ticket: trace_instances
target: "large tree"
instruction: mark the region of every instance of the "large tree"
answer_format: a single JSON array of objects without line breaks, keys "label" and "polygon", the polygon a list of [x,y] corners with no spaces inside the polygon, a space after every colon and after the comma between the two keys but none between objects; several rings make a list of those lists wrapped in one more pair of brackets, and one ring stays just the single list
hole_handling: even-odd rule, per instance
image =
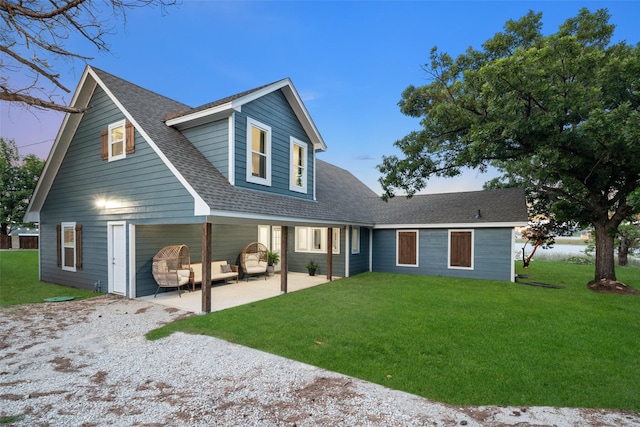
[{"label": "large tree", "polygon": [[89,49],[105,52],[110,51],[106,36],[114,31],[114,23],[125,20],[127,9],[146,6],[165,6],[175,4],[177,0],[22,0],[16,1],[0,0],[0,69],[0,100],[18,103],[22,105],[73,113],[82,112],[78,109],[66,106],[61,100],[59,92],[71,92],[62,82],[60,71],[63,63],[72,63],[76,60],[89,61],[91,57],[67,46],[76,43],[87,42]]},{"label": "large tree", "polygon": [[421,129],[411,133],[395,143],[404,156],[385,156],[379,168],[385,197],[390,197],[399,189],[410,195],[423,189],[430,176],[455,176],[468,167],[484,170],[493,166],[503,173],[499,185],[518,185],[526,187],[533,213],[551,215],[559,222],[573,221],[594,227],[596,238],[595,280],[588,285],[592,288],[604,285],[620,287],[616,280],[614,260],[614,236],[619,225],[636,210],[628,197],[639,187],[640,169],[640,45],[633,46],[624,42],[612,44],[613,27],[606,10],[590,11],[582,9],[576,17],[568,19],[555,33],[545,36],[542,32],[542,14],[531,12],[517,21],[508,20],[504,29],[477,49],[471,48],[456,58],[432,48],[431,63],[423,68],[430,77],[429,84],[419,87],[409,86],[403,93],[399,105],[404,114],[421,119]]},{"label": "large tree", "polygon": [[6,235],[15,227],[23,226],[23,218],[45,162],[32,154],[22,157],[19,154],[15,141],[0,138],[0,235]]}]

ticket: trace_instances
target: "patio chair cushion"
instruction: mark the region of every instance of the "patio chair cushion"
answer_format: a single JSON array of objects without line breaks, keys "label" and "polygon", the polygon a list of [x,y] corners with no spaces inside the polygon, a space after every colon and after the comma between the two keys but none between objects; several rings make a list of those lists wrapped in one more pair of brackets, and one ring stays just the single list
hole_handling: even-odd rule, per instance
[{"label": "patio chair cushion", "polygon": [[[227,261],[211,261],[211,281],[225,280],[225,281],[231,278],[236,278],[236,280],[238,276],[238,272],[234,270],[232,266],[227,263]],[[191,269],[193,272],[193,284],[202,284],[202,263],[191,263]],[[222,272],[223,267],[230,270],[227,272]]]},{"label": "patio chair cushion", "polygon": [[255,274],[262,273],[266,272],[267,268],[267,262],[260,259],[258,254],[246,254],[245,259],[246,273],[251,274]]}]

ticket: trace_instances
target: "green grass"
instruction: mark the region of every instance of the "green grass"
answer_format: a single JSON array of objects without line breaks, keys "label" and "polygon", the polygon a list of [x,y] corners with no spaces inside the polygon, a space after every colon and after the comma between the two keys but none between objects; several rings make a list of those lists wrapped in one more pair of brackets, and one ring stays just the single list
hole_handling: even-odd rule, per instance
[{"label": "green grass", "polygon": [[[202,316],[193,317],[167,325],[148,334],[148,338],[157,339],[176,331],[209,335],[454,405],[540,405],[576,407],[640,409],[640,297],[596,294],[585,287],[593,275],[593,266],[573,265],[562,262],[534,261],[526,273],[536,281],[563,285],[565,289],[550,289],[503,282],[385,274],[363,274],[306,290]],[[618,279],[640,289],[640,268],[618,268]]]},{"label": "green grass", "polygon": [[30,303],[41,303],[46,298],[65,296],[73,296],[79,300],[100,295],[94,292],[42,282],[38,277],[38,250],[2,250],[0,254],[0,306],[6,306]]}]

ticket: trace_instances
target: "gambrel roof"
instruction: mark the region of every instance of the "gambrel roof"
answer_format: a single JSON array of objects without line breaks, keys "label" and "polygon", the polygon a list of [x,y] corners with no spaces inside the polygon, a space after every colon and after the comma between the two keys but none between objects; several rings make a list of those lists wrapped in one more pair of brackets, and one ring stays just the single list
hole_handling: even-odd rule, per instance
[{"label": "gambrel roof", "polygon": [[[194,216],[211,216],[211,220],[260,221],[272,223],[333,225],[346,224],[383,227],[387,224],[431,224],[470,223],[482,226],[501,225],[523,225],[528,221],[523,190],[498,190],[487,192],[454,193],[447,195],[414,196],[412,200],[397,196],[386,204],[368,187],[349,172],[320,160],[316,160],[316,201],[235,187],[182,133],[182,129],[226,117],[241,109],[244,104],[277,90],[281,90],[311,140],[316,152],[325,150],[326,146],[291,81],[285,79],[194,108],[143,88],[99,69],[86,67],[71,104],[75,107],[86,108],[97,86],[101,87],[194,199]],[[38,222],[41,208],[83,114],[66,114],[26,215],[26,221]],[[477,210],[481,211],[481,219],[474,219]]]}]

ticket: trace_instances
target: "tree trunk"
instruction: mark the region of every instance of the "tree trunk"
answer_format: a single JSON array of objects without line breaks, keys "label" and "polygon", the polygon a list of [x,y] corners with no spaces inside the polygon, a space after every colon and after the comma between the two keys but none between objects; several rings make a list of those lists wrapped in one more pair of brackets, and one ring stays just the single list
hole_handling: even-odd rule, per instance
[{"label": "tree trunk", "polygon": [[616,228],[611,226],[608,222],[598,222],[594,223],[595,231],[595,250],[596,254],[595,267],[595,281],[603,280],[612,281],[617,281],[615,273],[614,240],[614,233]]},{"label": "tree trunk", "polygon": [[529,256],[525,256],[525,252],[526,242],[524,247],[523,245],[522,251],[523,255],[523,268],[528,268],[531,260],[537,249],[540,245],[540,243],[536,243],[533,247],[533,248]]},{"label": "tree trunk", "polygon": [[0,235],[8,235],[8,223],[1,223],[0,226]]},{"label": "tree trunk", "polygon": [[624,235],[620,235],[620,244],[618,248],[618,266],[626,266],[628,263],[629,242],[629,239]]}]

